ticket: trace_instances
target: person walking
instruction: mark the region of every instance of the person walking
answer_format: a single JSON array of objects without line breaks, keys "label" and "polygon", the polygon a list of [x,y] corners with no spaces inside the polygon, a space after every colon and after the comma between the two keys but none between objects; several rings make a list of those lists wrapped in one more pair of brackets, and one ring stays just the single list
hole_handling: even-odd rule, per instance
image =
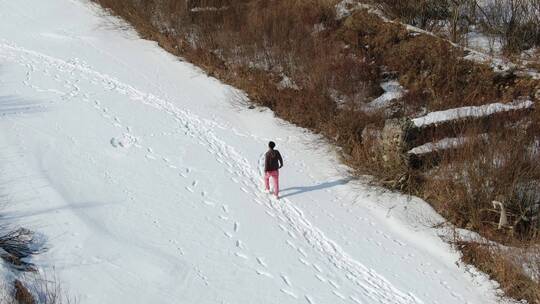
[{"label": "person walking", "polygon": [[265,174],[264,178],[265,184],[265,190],[270,194],[270,187],[269,180],[272,176],[274,187],[274,194],[276,198],[279,198],[279,169],[283,167],[283,160],[281,155],[279,151],[274,149],[276,145],[273,141],[270,141],[268,145],[269,149],[265,155]]}]

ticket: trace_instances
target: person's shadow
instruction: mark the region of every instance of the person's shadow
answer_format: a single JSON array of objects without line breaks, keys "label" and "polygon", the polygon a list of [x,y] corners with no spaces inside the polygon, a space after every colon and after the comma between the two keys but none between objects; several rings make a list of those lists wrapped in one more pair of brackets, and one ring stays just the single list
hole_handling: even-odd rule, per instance
[{"label": "person's shadow", "polygon": [[310,186],[304,186],[290,187],[280,190],[280,194],[281,193],[293,191],[279,196],[282,198],[298,195],[304,193],[330,188],[338,186],[347,184],[355,178],[349,177],[350,178],[345,178],[333,181],[321,183],[321,184]]}]

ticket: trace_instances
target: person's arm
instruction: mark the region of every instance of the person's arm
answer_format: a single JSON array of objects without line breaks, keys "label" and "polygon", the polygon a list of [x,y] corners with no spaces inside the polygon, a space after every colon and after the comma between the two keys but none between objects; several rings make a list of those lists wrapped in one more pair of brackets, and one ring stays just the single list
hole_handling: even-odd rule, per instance
[{"label": "person's arm", "polygon": [[264,170],[265,173],[268,172],[270,158],[269,160],[269,154],[267,153],[265,153],[265,157]]},{"label": "person's arm", "polygon": [[281,154],[278,152],[280,151],[278,151],[277,155],[278,153],[279,168],[283,167],[283,160]]}]

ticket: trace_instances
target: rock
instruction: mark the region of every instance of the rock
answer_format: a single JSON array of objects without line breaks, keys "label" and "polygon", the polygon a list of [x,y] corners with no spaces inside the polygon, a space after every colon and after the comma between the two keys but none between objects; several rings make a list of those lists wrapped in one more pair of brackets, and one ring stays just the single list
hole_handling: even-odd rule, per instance
[{"label": "rock", "polygon": [[407,160],[406,153],[408,150],[407,136],[409,131],[413,125],[410,119],[405,118],[393,119],[387,120],[381,134],[381,144],[380,142],[382,157],[385,163],[385,166],[398,168],[399,167],[407,167]]}]

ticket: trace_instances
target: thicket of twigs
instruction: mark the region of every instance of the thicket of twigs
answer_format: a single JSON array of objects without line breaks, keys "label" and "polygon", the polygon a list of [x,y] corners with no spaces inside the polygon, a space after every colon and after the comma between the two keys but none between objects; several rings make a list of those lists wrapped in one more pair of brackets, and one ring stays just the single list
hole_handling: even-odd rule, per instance
[{"label": "thicket of twigs", "polygon": [[452,41],[467,43],[467,35],[472,31],[476,31],[488,36],[494,42],[500,43],[507,52],[517,52],[538,46],[540,42],[540,0],[534,0],[435,0],[382,0],[374,2],[386,12],[395,17],[399,18],[405,22],[435,32],[445,32]]},{"label": "thicket of twigs", "polygon": [[10,281],[2,282],[0,286],[0,304],[65,304],[76,303],[77,301],[62,290],[61,286],[55,278],[49,279],[38,271],[37,267],[30,261],[31,257],[43,252],[46,248],[44,246],[43,239],[31,230],[24,228],[13,229],[10,225],[4,224],[0,224],[0,256],[2,265],[0,267],[8,269],[9,275],[6,273],[3,279]]}]

